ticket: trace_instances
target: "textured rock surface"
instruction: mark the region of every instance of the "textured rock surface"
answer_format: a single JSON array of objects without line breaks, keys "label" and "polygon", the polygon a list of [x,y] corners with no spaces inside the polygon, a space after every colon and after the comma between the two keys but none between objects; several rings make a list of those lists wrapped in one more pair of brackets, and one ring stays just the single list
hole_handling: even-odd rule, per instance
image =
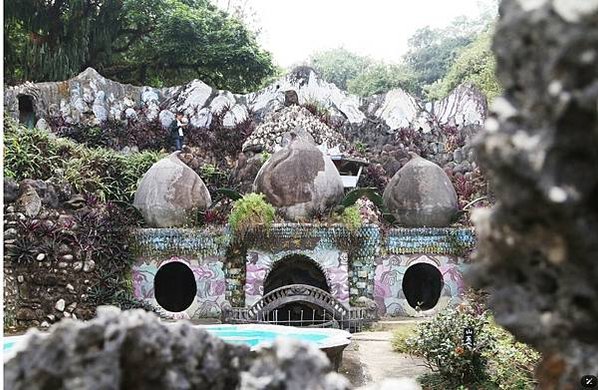
[{"label": "textured rock surface", "polygon": [[343,197],[343,185],[341,177],[331,159],[320,151],[315,145],[304,139],[298,137],[293,133],[293,138],[288,146],[273,154],[259,171],[254,183],[254,190],[264,194],[269,202],[277,208],[288,219],[294,221],[307,220],[334,207]]},{"label": "textured rock surface", "polygon": [[294,105],[268,115],[264,121],[256,129],[246,141],[243,146],[243,149],[252,148],[258,145],[268,152],[272,153],[278,150],[282,147],[284,135],[289,132],[294,131],[299,127],[308,133],[317,145],[322,145],[323,149],[330,149],[336,147],[344,150],[347,146],[347,142],[339,132],[332,129],[322,122],[315,116],[306,109],[296,105]]},{"label": "textured rock surface", "polygon": [[278,342],[270,348],[262,350],[254,357],[247,347],[228,344],[185,322],[174,324],[165,324],[152,314],[139,310],[123,312],[111,306],[98,309],[98,317],[88,322],[65,321],[55,326],[46,337],[36,332],[31,334],[28,345],[4,365],[4,385],[6,389],[80,389],[84,390],[101,389],[236,389],[311,389],[334,390],[349,389],[348,381],[340,375],[330,372],[330,365],[324,353],[312,347],[294,342]]},{"label": "textured rock surface", "polygon": [[178,158],[178,151],[157,162],[146,172],[138,186],[134,201],[134,206],[139,209],[148,225],[154,227],[167,227],[182,226],[187,222],[188,212],[195,208],[200,209],[206,209],[211,203],[211,197],[202,179]]},{"label": "textured rock surface", "polygon": [[456,192],[450,180],[444,171],[437,165],[423,158],[413,155],[411,160],[406,164],[392,177],[385,190],[383,196],[384,204],[397,219],[400,225],[408,227],[442,227],[450,225],[458,209],[458,204]]},{"label": "textured rock surface", "polygon": [[[451,121],[461,126],[482,123],[486,115],[485,98],[477,91],[463,86],[469,93],[459,92],[451,95],[439,102],[430,103],[427,110],[416,98],[401,90],[394,90],[385,94],[364,98],[349,94],[333,85],[324,81],[310,68],[300,67],[262,90],[244,95],[238,95],[214,89],[199,80],[195,80],[183,86],[164,88],[141,87],[121,84],[104,78],[93,69],[89,68],[72,79],[60,82],[40,83],[29,83],[5,89],[5,112],[17,120],[19,116],[18,95],[27,95],[32,97],[36,117],[43,122],[37,124],[45,128],[48,119],[58,117],[68,124],[97,125],[101,122],[111,120],[124,122],[133,117],[150,121],[159,120],[165,128],[174,120],[174,112],[183,111],[193,127],[207,127],[212,119],[212,113],[220,111],[225,107],[231,108],[224,117],[224,125],[231,126],[242,121],[251,113],[261,122],[267,114],[285,107],[285,94],[296,91],[299,103],[313,102],[327,109],[332,117],[352,126],[369,127],[371,121],[384,123],[385,130],[391,133],[400,128],[411,127],[428,131],[434,125],[445,124]],[[452,115],[456,106],[460,110],[459,115]]]},{"label": "textured rock surface", "polygon": [[494,117],[488,120],[477,149],[480,163],[486,170],[499,202],[489,211],[480,211],[475,217],[479,242],[479,262],[471,276],[474,285],[490,289],[490,304],[498,320],[520,339],[533,345],[543,353],[543,360],[537,372],[541,389],[577,389],[581,376],[598,372],[598,160],[598,1],[538,1],[504,0],[494,44],[498,75],[505,89],[504,95],[493,104]]}]

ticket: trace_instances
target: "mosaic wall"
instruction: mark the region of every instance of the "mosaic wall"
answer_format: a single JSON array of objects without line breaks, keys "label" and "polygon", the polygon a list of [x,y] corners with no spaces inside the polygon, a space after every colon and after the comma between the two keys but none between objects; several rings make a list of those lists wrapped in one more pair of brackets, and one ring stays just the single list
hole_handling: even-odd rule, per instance
[{"label": "mosaic wall", "polygon": [[313,260],[325,274],[333,295],[348,306],[352,300],[362,296],[374,299],[380,307],[380,314],[389,316],[420,315],[407,302],[402,289],[403,274],[410,265],[423,262],[435,265],[443,276],[443,286],[439,304],[428,315],[453,302],[458,302],[462,289],[462,273],[466,265],[467,252],[474,246],[475,238],[471,230],[449,228],[391,229],[383,233],[377,225],[367,225],[352,233],[342,225],[276,224],[268,231],[258,230],[248,233],[241,242],[234,242],[228,230],[174,229],[139,229],[134,234],[137,259],[132,271],[134,291],[137,297],[157,305],[154,297],[153,282],[156,272],[162,264],[172,261],[181,261],[188,265],[194,273],[198,290],[194,303],[183,313],[164,313],[173,317],[218,317],[224,304],[240,307],[249,307],[263,295],[264,282],[273,265],[290,255],[301,254]]},{"label": "mosaic wall", "polygon": [[[418,229],[391,229],[385,237],[383,250],[386,254],[376,259],[374,286],[374,299],[378,306],[380,316],[409,316],[432,315],[450,304],[458,303],[464,288],[463,284],[462,275],[467,265],[467,253],[475,243],[475,238],[472,231],[468,229],[457,229],[422,228]],[[442,276],[442,288],[439,300],[435,307],[428,311],[419,312],[409,305],[406,298],[402,287],[403,277],[407,269],[411,266],[420,263],[427,263],[437,268]]]},{"label": "mosaic wall", "polygon": [[[137,259],[132,268],[132,278],[134,294],[138,299],[144,300],[154,305],[164,316],[172,318],[201,318],[220,317],[221,309],[226,300],[226,294],[227,286],[224,263],[224,250],[228,242],[222,232],[211,232],[183,229],[141,229],[135,232]],[[197,288],[196,298],[188,309],[182,312],[176,313],[169,312],[160,307],[155,299],[154,290],[154,277],[162,265],[175,261],[182,262],[190,268],[194,275]]]}]

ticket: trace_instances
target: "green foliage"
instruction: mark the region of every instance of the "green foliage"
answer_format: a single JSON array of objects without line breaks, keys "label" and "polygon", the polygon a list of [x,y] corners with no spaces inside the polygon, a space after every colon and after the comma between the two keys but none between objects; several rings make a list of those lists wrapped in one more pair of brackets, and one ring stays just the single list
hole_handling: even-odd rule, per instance
[{"label": "green foliage", "polygon": [[347,90],[349,80],[353,79],[366,70],[366,68],[372,64],[372,60],[367,57],[355,54],[343,48],[334,49],[317,52],[310,56],[309,65],[317,71],[323,79],[338,86],[340,89]]},{"label": "green foliage", "polygon": [[417,75],[415,71],[405,64],[395,64],[389,65],[382,63],[374,63],[356,76],[348,81],[347,86],[350,93],[356,94],[364,97],[384,93],[390,90],[400,88],[410,92],[415,92],[417,88]]},{"label": "green foliage", "polygon": [[[421,377],[420,381],[425,388],[436,389],[475,389],[479,388],[490,389],[534,389],[533,370],[540,357],[538,353],[526,345],[515,341],[512,335],[496,324],[488,312],[481,311],[475,304],[469,307],[463,305],[457,309],[451,308],[445,310],[428,322],[418,324],[412,337],[398,334],[393,342],[395,348],[424,358],[432,373]],[[470,350],[462,344],[464,327],[474,328],[475,340],[474,348]]]},{"label": "green foliage", "polygon": [[249,193],[245,195],[240,199],[234,202],[233,208],[229,218],[229,223],[233,231],[239,233],[243,233],[257,225],[262,225],[266,228],[270,228],[275,216],[275,210],[273,206],[266,202],[264,194]]},{"label": "green foliage", "polygon": [[368,187],[364,188],[357,188],[347,193],[341,202],[342,207],[349,207],[355,204],[358,199],[365,196],[375,204],[379,209],[384,210],[384,206],[382,196],[378,193],[378,189],[374,187]]},{"label": "green foliage", "polygon": [[58,0],[50,2],[25,0],[7,2],[5,13],[5,31],[11,31],[5,38],[6,56],[6,72],[10,81],[26,79],[36,81],[61,80],[71,77],[90,65],[106,76],[124,82],[161,86],[183,83],[197,77],[219,88],[242,92],[261,86],[263,79],[274,73],[271,54],[260,48],[253,33],[238,19],[220,10],[208,0],[107,0],[100,2],[92,0]]},{"label": "green foliage", "polygon": [[4,148],[5,161],[4,166],[6,176],[18,181],[28,178],[70,183],[77,192],[94,194],[103,200],[111,200],[131,202],[137,187],[138,181],[147,170],[162,156],[154,152],[133,153],[125,156],[109,149],[97,148],[89,148],[72,141],[35,129],[28,129],[17,124],[9,119],[5,119]]},{"label": "green foliage", "polygon": [[441,99],[450,93],[454,88],[463,83],[468,83],[477,87],[486,95],[489,100],[497,96],[501,93],[501,87],[495,75],[495,59],[491,50],[491,44],[493,33],[493,28],[489,28],[483,32],[471,43],[464,48],[458,55],[443,78],[430,85],[425,88],[428,98],[433,99]]},{"label": "green foliage", "polygon": [[[458,311],[450,307],[437,315],[429,322],[419,324],[416,330],[416,336],[407,340],[407,344],[414,355],[424,358],[428,367],[442,378],[444,389],[452,389],[462,385],[473,385],[483,383],[487,380],[487,369],[488,363],[486,354],[492,347],[492,339],[488,333],[482,331],[488,323],[488,318],[484,316],[478,316],[471,313]],[[466,327],[473,328],[475,336],[475,347],[470,350],[463,345],[463,332]]]},{"label": "green foliage", "polygon": [[342,213],[339,215],[339,219],[340,223],[344,224],[349,230],[353,232],[359,229],[363,224],[361,216],[359,210],[356,206],[351,206],[343,209]]},{"label": "green foliage", "polygon": [[416,324],[405,324],[400,327],[394,330],[392,333],[391,346],[392,344],[393,351],[400,353],[411,353],[410,347],[407,343],[408,339],[414,336],[416,328]]}]

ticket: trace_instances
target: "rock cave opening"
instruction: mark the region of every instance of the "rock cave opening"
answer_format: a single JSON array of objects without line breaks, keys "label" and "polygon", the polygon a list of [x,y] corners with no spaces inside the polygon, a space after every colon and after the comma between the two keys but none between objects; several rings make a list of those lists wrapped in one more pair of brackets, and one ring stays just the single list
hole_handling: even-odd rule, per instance
[{"label": "rock cave opening", "polygon": [[35,117],[34,104],[33,97],[29,95],[19,95],[18,98],[19,118],[19,122],[25,125],[29,128],[33,128],[36,122]]},{"label": "rock cave opening", "polygon": [[190,268],[185,264],[181,262],[171,262],[160,267],[157,272],[154,279],[154,290],[156,300],[161,307],[171,312],[180,312],[185,310],[192,304],[197,292],[197,287],[194,274]]},{"label": "rock cave opening", "polygon": [[[330,288],[327,281],[326,276],[315,261],[306,256],[298,254],[294,254],[284,258],[276,263],[268,275],[264,283],[264,295],[284,286],[301,284],[316,287],[330,294]],[[334,314],[326,310],[315,302],[306,300],[299,300],[291,302],[286,302],[283,297],[280,301],[280,305],[275,307],[271,312],[265,314],[267,321],[282,324],[301,326],[311,326],[328,322],[333,320]]]},{"label": "rock cave opening", "polygon": [[405,272],[402,283],[402,289],[409,305],[417,310],[429,310],[435,307],[440,297],[443,286],[443,278],[441,273],[438,268],[430,264],[424,263],[419,263],[411,266]]}]

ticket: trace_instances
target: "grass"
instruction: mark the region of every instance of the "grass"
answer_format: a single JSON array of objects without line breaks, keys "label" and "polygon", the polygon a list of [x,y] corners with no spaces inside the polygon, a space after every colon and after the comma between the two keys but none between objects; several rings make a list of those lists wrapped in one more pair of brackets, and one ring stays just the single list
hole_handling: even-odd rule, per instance
[{"label": "grass", "polygon": [[393,351],[400,353],[411,353],[410,349],[406,342],[407,339],[415,335],[415,330],[418,324],[412,323],[405,323],[398,328],[394,330],[393,329],[391,343]]}]

